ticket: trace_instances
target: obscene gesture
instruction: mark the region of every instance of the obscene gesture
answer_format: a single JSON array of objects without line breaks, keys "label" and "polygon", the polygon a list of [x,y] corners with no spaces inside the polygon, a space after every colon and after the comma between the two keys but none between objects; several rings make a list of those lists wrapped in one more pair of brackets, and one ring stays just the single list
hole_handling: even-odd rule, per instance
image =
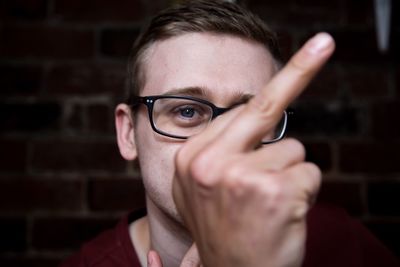
[{"label": "obscene gesture", "polygon": [[[255,96],[247,103],[218,118],[202,133],[189,139],[178,152],[175,159],[176,174],[173,184],[173,195],[178,211],[195,242],[185,258],[190,260],[181,262],[183,267],[193,266],[220,267],[224,266],[237,267],[267,266],[272,267],[301,266],[305,252],[306,226],[306,215],[319,189],[321,172],[316,165],[305,161],[304,147],[295,139],[287,139],[265,146],[260,146],[261,139],[275,127],[288,105],[300,94],[331,55],[335,46],[332,38],[327,33],[319,33],[308,41],[291,59],[285,67]],[[154,261],[148,266],[155,267],[162,266],[160,262]],[[157,259],[156,252],[151,252],[153,256]]]}]

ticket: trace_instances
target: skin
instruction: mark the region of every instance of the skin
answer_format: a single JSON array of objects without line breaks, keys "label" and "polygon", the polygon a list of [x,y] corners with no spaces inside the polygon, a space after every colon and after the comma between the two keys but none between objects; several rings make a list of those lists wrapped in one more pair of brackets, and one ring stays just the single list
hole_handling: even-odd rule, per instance
[{"label": "skin", "polygon": [[116,124],[119,148],[123,157],[128,160],[139,159],[147,195],[149,234],[151,249],[148,254],[148,266],[252,266],[300,266],[304,255],[305,229],[305,216],[319,187],[321,171],[313,164],[304,162],[304,148],[298,141],[289,139],[267,146],[258,146],[260,140],[277,122],[283,111],[294,98],[298,96],[334,50],[333,40],[327,34],[321,34],[306,44],[292,59],[286,67],[275,76],[276,68],[269,52],[259,44],[228,35],[214,35],[207,33],[194,33],[172,38],[156,43],[147,51],[145,69],[147,77],[141,95],[154,95],[185,91],[208,100],[221,107],[241,102],[250,96],[255,96],[247,103],[219,117],[203,132],[185,142],[164,137],[153,132],[148,121],[146,110],[142,107],[134,119],[127,105],[120,104],[116,110]]}]

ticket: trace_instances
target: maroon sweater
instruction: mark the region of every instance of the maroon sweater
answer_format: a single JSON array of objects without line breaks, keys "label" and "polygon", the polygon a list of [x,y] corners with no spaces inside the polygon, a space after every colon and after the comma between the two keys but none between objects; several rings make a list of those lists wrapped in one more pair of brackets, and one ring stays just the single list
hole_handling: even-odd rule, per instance
[{"label": "maroon sweater", "polygon": [[[307,237],[305,261],[302,267],[400,267],[398,260],[359,223],[350,218],[346,213],[339,209],[328,206],[320,205],[316,205],[309,213],[307,223],[308,233]],[[122,219],[116,227],[103,233],[93,240],[89,242],[82,247],[80,252],[74,255],[60,265],[60,267],[140,267],[139,261],[129,235],[129,224],[136,219],[144,215],[144,213],[132,213]]]}]

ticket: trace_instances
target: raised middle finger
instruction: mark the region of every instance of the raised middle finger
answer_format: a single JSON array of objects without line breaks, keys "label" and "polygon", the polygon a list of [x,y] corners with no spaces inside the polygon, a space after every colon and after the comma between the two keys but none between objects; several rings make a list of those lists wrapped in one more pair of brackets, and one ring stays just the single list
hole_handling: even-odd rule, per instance
[{"label": "raised middle finger", "polygon": [[260,92],[260,93],[251,99],[240,113],[225,130],[214,148],[228,152],[243,151],[251,149],[260,142],[261,138],[277,124],[285,108],[301,93],[334,51],[334,42],[331,36],[326,33],[319,33],[308,41],[291,59],[288,63]]}]

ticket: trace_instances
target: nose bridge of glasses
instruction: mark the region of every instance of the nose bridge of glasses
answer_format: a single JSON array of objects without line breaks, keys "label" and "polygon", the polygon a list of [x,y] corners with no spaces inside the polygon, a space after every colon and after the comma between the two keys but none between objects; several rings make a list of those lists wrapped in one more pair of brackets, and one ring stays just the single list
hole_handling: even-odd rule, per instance
[{"label": "nose bridge of glasses", "polygon": [[[241,104],[239,104],[228,107],[218,107],[206,100],[188,96],[150,96],[148,97],[142,97],[138,102],[146,105],[148,109],[151,124],[153,129],[157,132],[164,135],[176,138],[186,138],[204,129],[210,121]],[[265,138],[262,143],[266,144],[282,139],[285,132],[287,123],[287,116],[292,113],[284,111],[281,119],[274,128],[270,132],[266,134]],[[192,113],[185,114],[180,112],[192,111],[190,109],[197,110],[194,112],[200,112],[203,120],[186,121],[190,124],[180,124],[185,116]],[[171,121],[172,116],[178,115],[179,113],[184,116],[177,121]],[[197,122],[203,122],[200,124]]]}]

